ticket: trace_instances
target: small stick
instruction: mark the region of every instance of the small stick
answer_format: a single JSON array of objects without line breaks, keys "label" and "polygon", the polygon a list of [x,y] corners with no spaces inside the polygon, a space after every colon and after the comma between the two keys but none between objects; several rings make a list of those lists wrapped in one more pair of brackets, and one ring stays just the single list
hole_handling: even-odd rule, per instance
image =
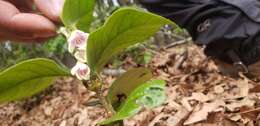
[{"label": "small stick", "polygon": [[168,45],[165,47],[167,49],[172,48],[176,46],[181,45],[188,42],[192,40],[191,38],[186,38],[188,39],[181,40]]},{"label": "small stick", "polygon": [[255,109],[254,109],[242,112],[239,114],[247,114],[248,113],[260,111],[260,107]]},{"label": "small stick", "polygon": [[103,74],[110,76],[119,76],[126,72],[124,69],[104,69],[103,72]]},{"label": "small stick", "polygon": [[175,65],[174,66],[174,70],[176,70],[180,68],[180,67],[184,62],[187,58],[188,56],[188,52],[186,51],[181,55],[180,59],[179,57]]}]

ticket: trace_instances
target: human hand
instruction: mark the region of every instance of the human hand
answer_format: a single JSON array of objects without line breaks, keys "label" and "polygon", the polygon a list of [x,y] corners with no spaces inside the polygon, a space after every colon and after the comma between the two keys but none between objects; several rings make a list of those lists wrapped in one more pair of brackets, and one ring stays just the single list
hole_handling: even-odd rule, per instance
[{"label": "human hand", "polygon": [[[59,16],[62,10],[64,0],[0,0],[0,40],[13,40],[17,41],[28,42],[41,41],[47,39],[56,35],[56,28],[55,24],[59,24],[60,20]],[[38,10],[34,9],[34,4],[37,9]]]}]

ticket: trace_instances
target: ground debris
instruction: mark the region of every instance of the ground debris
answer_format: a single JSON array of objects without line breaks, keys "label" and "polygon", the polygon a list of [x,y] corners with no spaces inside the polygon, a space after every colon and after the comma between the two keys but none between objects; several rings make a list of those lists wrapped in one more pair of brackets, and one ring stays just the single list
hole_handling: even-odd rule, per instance
[{"label": "ground debris", "polygon": [[55,85],[50,88],[39,95],[25,101],[21,102],[15,102],[0,106],[0,126],[87,126],[94,126],[102,119],[106,116],[104,109],[99,107],[91,107],[83,105],[94,95],[92,92],[87,91],[83,85],[79,84],[79,82],[74,80],[70,78],[62,79],[57,80]]},{"label": "ground debris", "polygon": [[[217,68],[212,60],[206,57],[203,53],[203,49],[191,44],[186,44],[172,48],[161,50],[153,59],[149,66],[153,71],[156,78],[167,80],[167,93],[168,97],[166,101],[163,105],[151,110],[145,109],[135,116],[124,121],[124,126],[181,126],[185,125],[190,126],[260,126],[260,82],[250,80],[246,77],[236,78],[231,78],[220,74]],[[0,106],[0,126],[95,126],[98,122],[106,117],[105,110],[99,106],[87,106],[87,103],[93,100],[94,93],[86,90],[79,82],[69,78],[61,78],[50,88],[39,95],[22,102],[14,102]],[[131,58],[127,58],[125,65],[121,68],[127,69],[132,67],[136,67],[136,64],[132,63]],[[114,77],[109,76],[104,79],[108,82],[114,81]]]},{"label": "ground debris", "polygon": [[[188,44],[187,47],[178,47],[167,50],[162,50],[165,51],[155,56],[153,63],[149,66],[154,69],[154,73],[157,77],[168,81],[168,88],[167,90],[168,98],[160,112],[157,112],[151,121],[147,126],[151,126],[151,122],[155,126],[181,126],[185,125],[190,126],[258,126],[260,121],[260,89],[259,82],[250,80],[245,77],[237,78],[231,78],[220,74],[218,69],[214,62],[203,54],[203,49],[196,46]],[[179,62],[180,57],[182,58],[184,54],[187,54],[187,58],[184,58],[184,61]],[[138,121],[130,126],[140,126]],[[134,123],[135,118],[132,118]],[[176,64],[178,65],[176,70]]]}]

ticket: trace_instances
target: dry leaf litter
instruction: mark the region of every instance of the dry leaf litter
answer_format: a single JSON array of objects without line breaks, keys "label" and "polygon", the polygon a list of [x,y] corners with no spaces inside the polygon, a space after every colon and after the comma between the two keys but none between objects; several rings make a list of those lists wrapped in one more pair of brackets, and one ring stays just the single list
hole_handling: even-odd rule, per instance
[{"label": "dry leaf litter", "polygon": [[[130,119],[124,121],[124,126],[213,126],[260,126],[260,83],[256,80],[251,80],[245,77],[236,78],[232,78],[219,74],[218,70],[214,63],[210,59],[205,57],[201,48],[191,44],[184,45],[159,51],[148,66],[153,69],[153,72],[156,78],[167,80],[167,93],[168,97],[166,102],[162,105],[152,110],[144,109],[138,114]],[[95,126],[101,120],[107,117],[106,112],[96,101],[95,93],[86,90],[84,86],[79,84],[81,82],[68,78],[61,78],[56,81],[54,85],[38,95],[24,101],[5,104],[0,106],[0,126]],[[129,68],[137,65],[130,58],[126,58],[124,68]],[[105,78],[107,82],[111,82],[115,79],[107,75]]]}]

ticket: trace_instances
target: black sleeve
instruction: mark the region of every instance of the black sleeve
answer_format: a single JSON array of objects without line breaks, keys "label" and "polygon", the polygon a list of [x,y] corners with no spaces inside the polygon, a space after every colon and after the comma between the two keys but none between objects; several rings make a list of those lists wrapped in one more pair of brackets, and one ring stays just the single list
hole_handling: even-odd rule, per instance
[{"label": "black sleeve", "polygon": [[[207,55],[219,58],[224,57],[223,60],[226,60],[225,52],[228,50],[233,49],[241,53],[247,52],[251,47],[251,43],[254,43],[255,38],[260,32],[260,11],[259,2],[256,0],[138,0],[142,5],[150,11],[170,19],[176,23],[181,27],[187,29],[192,37],[196,44],[203,45],[208,45],[205,51]],[[200,26],[204,26],[207,21],[205,30],[199,30]],[[244,51],[240,51],[245,49],[246,45],[249,48]]]},{"label": "black sleeve", "polygon": [[209,8],[207,7],[213,4],[209,2],[205,2],[205,0],[139,0],[142,5],[150,11],[170,19],[172,20],[180,26],[186,28],[187,26],[190,22],[193,17],[207,8]]}]

